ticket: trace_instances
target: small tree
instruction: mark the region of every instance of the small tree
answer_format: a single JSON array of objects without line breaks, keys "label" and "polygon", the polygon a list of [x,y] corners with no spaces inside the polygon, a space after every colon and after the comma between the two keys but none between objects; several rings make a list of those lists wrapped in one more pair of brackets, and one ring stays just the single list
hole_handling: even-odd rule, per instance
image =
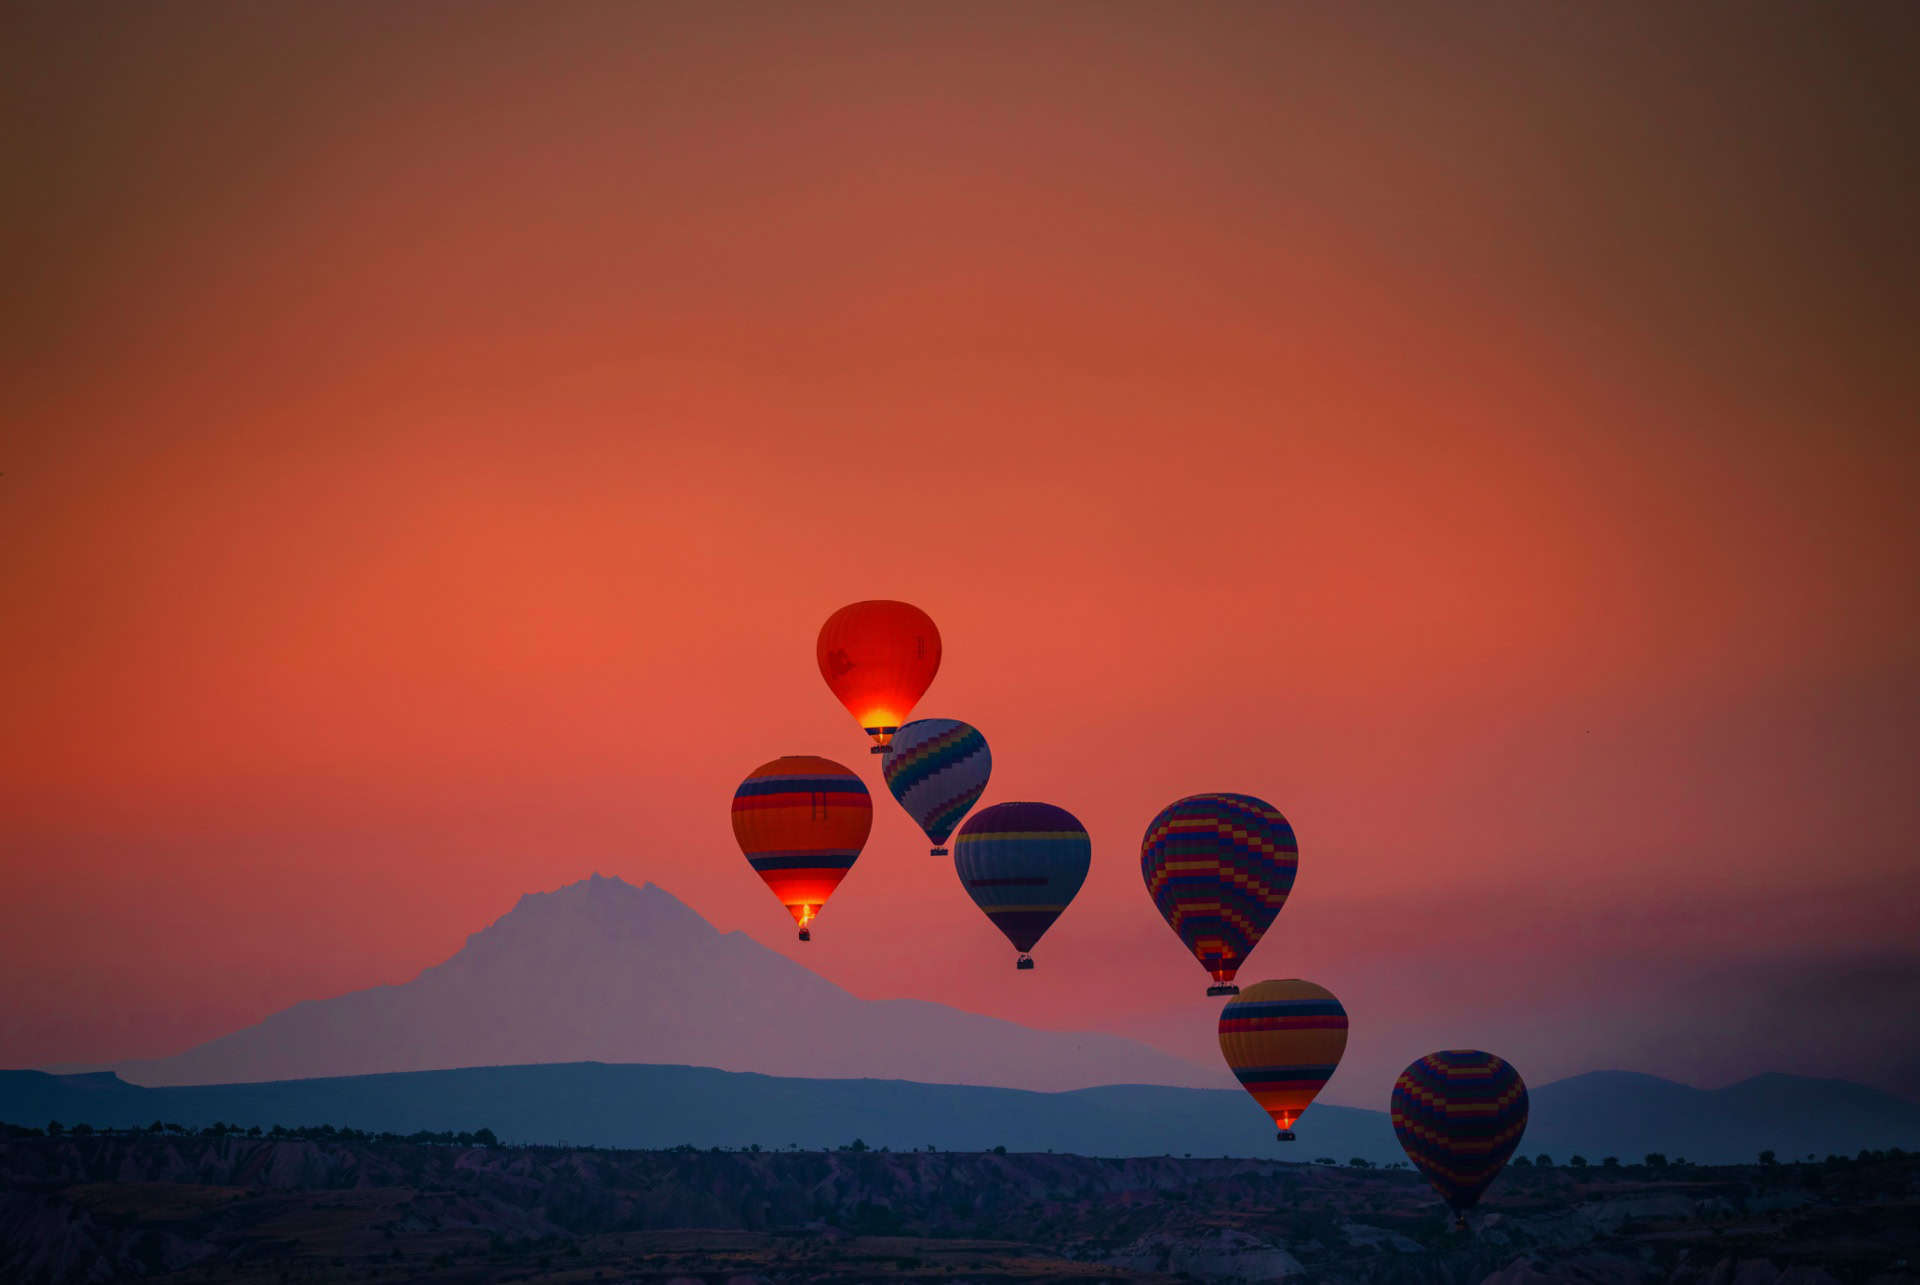
[{"label": "small tree", "polygon": [[1356,1169],[1370,1169],[1374,1167],[1370,1161],[1360,1157],[1352,1157],[1349,1162],[1349,1166]]},{"label": "small tree", "polygon": [[1535,1163],[1537,1167],[1545,1168],[1549,1168],[1553,1167],[1553,1161],[1551,1155],[1547,1153],[1541,1153],[1535,1157]]},{"label": "small tree", "polygon": [[94,1127],[87,1123],[84,1122],[74,1125],[72,1131],[73,1136],[79,1137],[90,1136],[95,1132]]},{"label": "small tree", "polygon": [[55,1120],[51,1120],[46,1127],[46,1132],[49,1137],[57,1137],[64,1136],[66,1129],[62,1122]]},{"label": "small tree", "polygon": [[1764,1167],[1773,1167],[1778,1165],[1776,1153],[1772,1148],[1760,1151],[1758,1158],[1759,1164]]},{"label": "small tree", "polygon": [[1517,1155],[1513,1158],[1512,1163],[1515,1167],[1526,1168],[1532,1167],[1532,1161],[1524,1155]]},{"label": "small tree", "polygon": [[1665,1153],[1646,1153],[1644,1164],[1651,1169],[1664,1169],[1668,1167],[1668,1160]]},{"label": "small tree", "polygon": [[1604,1168],[1615,1169],[1619,1168],[1619,1161],[1617,1157],[1613,1156],[1608,1156],[1603,1159],[1602,1164]]},{"label": "small tree", "polygon": [[1576,1153],[1569,1161],[1570,1166],[1577,1169],[1583,1169],[1588,1167],[1588,1162],[1584,1156]]}]

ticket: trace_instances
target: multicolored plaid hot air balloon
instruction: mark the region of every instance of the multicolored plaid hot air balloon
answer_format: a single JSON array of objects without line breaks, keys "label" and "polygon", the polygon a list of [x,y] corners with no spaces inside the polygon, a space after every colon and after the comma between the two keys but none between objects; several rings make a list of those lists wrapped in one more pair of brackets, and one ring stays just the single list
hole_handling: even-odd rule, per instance
[{"label": "multicolored plaid hot air balloon", "polygon": [[1236,994],[1233,977],[1287,900],[1299,864],[1297,842],[1287,819],[1272,805],[1247,794],[1213,793],[1188,796],[1164,808],[1148,826],[1141,848],[1141,868],[1146,887],[1164,918],[1213,978],[1209,996]]},{"label": "multicolored plaid hot air balloon", "polygon": [[922,829],[932,844],[931,855],[946,856],[945,841],[984,792],[991,774],[992,758],[986,739],[971,725],[952,719],[922,719],[903,724],[886,748],[881,770],[890,792]]},{"label": "multicolored plaid hot air balloon", "polygon": [[851,770],[831,760],[813,756],[786,756],[759,766],[738,788],[732,802],[732,823],[736,839],[751,865],[797,921],[800,941],[810,941],[810,925],[854,863],[870,832],[873,808],[867,788]]},{"label": "multicolored plaid hot air balloon", "polygon": [[1456,1225],[1465,1228],[1465,1213],[1472,1208],[1506,1163],[1523,1136],[1528,1116],[1528,1094],[1519,1074],[1496,1055],[1474,1050],[1447,1050],[1429,1054],[1410,1065],[1398,1078],[1389,1100],[1392,1126],[1410,1161],[1427,1177],[1456,1215]]},{"label": "multicolored plaid hot air balloon", "polygon": [[1332,1075],[1345,1051],[1348,1035],[1348,1018],[1340,1002],[1326,989],[1307,980],[1266,980],[1249,987],[1223,1007],[1218,1028],[1221,1053],[1243,1087],[1271,1117],[1282,1141],[1293,1141],[1292,1126]]},{"label": "multicolored plaid hot air balloon", "polygon": [[953,855],[956,872],[971,897],[1020,952],[1015,967],[1024,971],[1034,967],[1028,953],[1080,890],[1091,865],[1090,835],[1069,811],[1042,802],[1007,802],[988,807],[970,817],[955,838]]},{"label": "multicolored plaid hot air balloon", "polygon": [[935,677],[942,657],[941,637],[932,619],[919,608],[900,601],[871,600],[850,604],[834,612],[820,629],[816,647],[817,666],[831,690],[873,740],[872,753],[881,753]]}]

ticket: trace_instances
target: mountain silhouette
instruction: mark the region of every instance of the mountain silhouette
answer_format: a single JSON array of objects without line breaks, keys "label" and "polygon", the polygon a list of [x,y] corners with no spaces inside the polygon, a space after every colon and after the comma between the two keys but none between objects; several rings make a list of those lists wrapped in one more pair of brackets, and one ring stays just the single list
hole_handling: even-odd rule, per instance
[{"label": "mountain silhouette", "polygon": [[1769,1073],[1714,1090],[1697,1089],[1646,1074],[1602,1070],[1554,1082],[1532,1093],[1532,1114],[1523,1148],[1525,1155],[1546,1152],[1563,1161],[1578,1150],[1595,1162],[1610,1154],[1634,1163],[1652,1151],[1694,1160],[1754,1158],[1760,1150],[1774,1150],[1781,1161],[1892,1146],[1920,1146],[1920,1105],[1854,1082]]},{"label": "mountain silhouette", "polygon": [[[1377,1163],[1402,1159],[1387,1118],[1382,1112],[1316,1104],[1300,1119],[1297,1144],[1278,1144],[1266,1115],[1241,1091],[1117,1085],[1055,1093],[870,1079],[810,1079],[731,1073],[701,1067],[586,1063],[490,1067],[279,1082],[146,1088],[105,1073],[65,1076],[29,1071],[0,1072],[0,1121],[38,1127],[52,1121],[138,1128],[158,1119],[187,1125],[331,1125],[401,1133],[489,1128],[508,1142],[659,1148],[678,1145],[828,1148],[860,1140],[894,1149],[1055,1151],[1097,1156],[1187,1155],[1292,1160],[1362,1157]],[[1562,1166],[1579,1153],[1596,1165],[1609,1155],[1636,1164],[1650,1151],[1702,1163],[1750,1163],[1765,1149],[1783,1160],[1890,1147],[1920,1148],[1920,1105],[1849,1083],[1770,1074],[1718,1090],[1700,1090],[1638,1073],[1602,1072],[1536,1088],[1522,1155],[1550,1154]]]},{"label": "mountain silhouette", "polygon": [[1054,1091],[1119,1083],[1216,1087],[1223,1074],[1113,1034],[1037,1030],[923,1000],[862,1000],[739,932],[722,933],[664,889],[597,875],[549,893],[530,894],[446,961],[407,982],[296,1005],[249,1027],[169,1058],[121,1063],[116,1069],[134,1084],[155,1086],[270,1081],[465,1067],[589,1061],[680,1064],[805,1077],[870,1077]]}]

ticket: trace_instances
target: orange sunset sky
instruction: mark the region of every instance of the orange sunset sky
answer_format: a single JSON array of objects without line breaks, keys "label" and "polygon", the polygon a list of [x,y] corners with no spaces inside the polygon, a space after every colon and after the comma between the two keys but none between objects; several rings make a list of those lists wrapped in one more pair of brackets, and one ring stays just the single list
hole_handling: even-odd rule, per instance
[{"label": "orange sunset sky", "polygon": [[[1910,5],[422,4],[10,6],[0,53],[7,259],[0,518],[0,1066],[92,1064],[175,1052],[302,1000],[410,978],[531,892],[600,873],[650,881],[867,997],[915,995],[1041,1026],[1110,1028],[1210,1056],[1204,979],[1141,891],[1137,844],[1161,805],[1198,789],[1254,792],[1287,812],[1303,845],[1295,895],[1241,977],[1309,976],[1346,1001],[1357,1067],[1395,1068],[1433,1046],[1494,1046],[1535,1080],[1612,1065],[1716,1084],[1762,1069],[1837,1074],[1920,1094],[1920,516],[1920,248],[1920,20]],[[814,631],[835,606],[864,597],[908,598],[940,622],[947,660],[918,713],[968,719],[993,742],[992,801],[1042,798],[1075,811],[1094,836],[1094,873],[1027,973],[885,793],[863,738],[814,670]],[[875,835],[806,947],[732,844],[727,804],[742,775],[783,752],[837,757],[877,791]],[[1387,1085],[1359,1074],[1326,1096],[1378,1108]]]}]

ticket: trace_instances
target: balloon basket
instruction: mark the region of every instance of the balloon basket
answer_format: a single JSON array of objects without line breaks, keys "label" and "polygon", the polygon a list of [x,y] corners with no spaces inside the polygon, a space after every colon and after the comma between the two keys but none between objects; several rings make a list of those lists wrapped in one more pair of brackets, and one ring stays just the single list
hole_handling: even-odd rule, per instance
[{"label": "balloon basket", "polygon": [[935,856],[945,856],[949,855],[949,849],[945,847],[935,847],[930,850],[930,855]]},{"label": "balloon basket", "polygon": [[798,941],[803,942],[810,942],[812,938],[809,928],[802,928],[798,930],[797,937]]},{"label": "balloon basket", "polygon": [[1277,1141],[1282,1142],[1291,1142],[1296,1141],[1296,1136],[1294,1132],[1288,1129],[1282,1129],[1277,1132]]},{"label": "balloon basket", "polygon": [[887,752],[887,747],[880,745],[870,746],[870,754],[883,755]]},{"label": "balloon basket", "polygon": [[1016,965],[1016,970],[1021,971],[1030,971],[1035,968],[1034,962],[1030,956],[1023,954],[1018,958]]},{"label": "balloon basket", "polygon": [[1218,984],[1208,988],[1205,994],[1209,997],[1236,996],[1240,993],[1238,985],[1228,984]]}]

